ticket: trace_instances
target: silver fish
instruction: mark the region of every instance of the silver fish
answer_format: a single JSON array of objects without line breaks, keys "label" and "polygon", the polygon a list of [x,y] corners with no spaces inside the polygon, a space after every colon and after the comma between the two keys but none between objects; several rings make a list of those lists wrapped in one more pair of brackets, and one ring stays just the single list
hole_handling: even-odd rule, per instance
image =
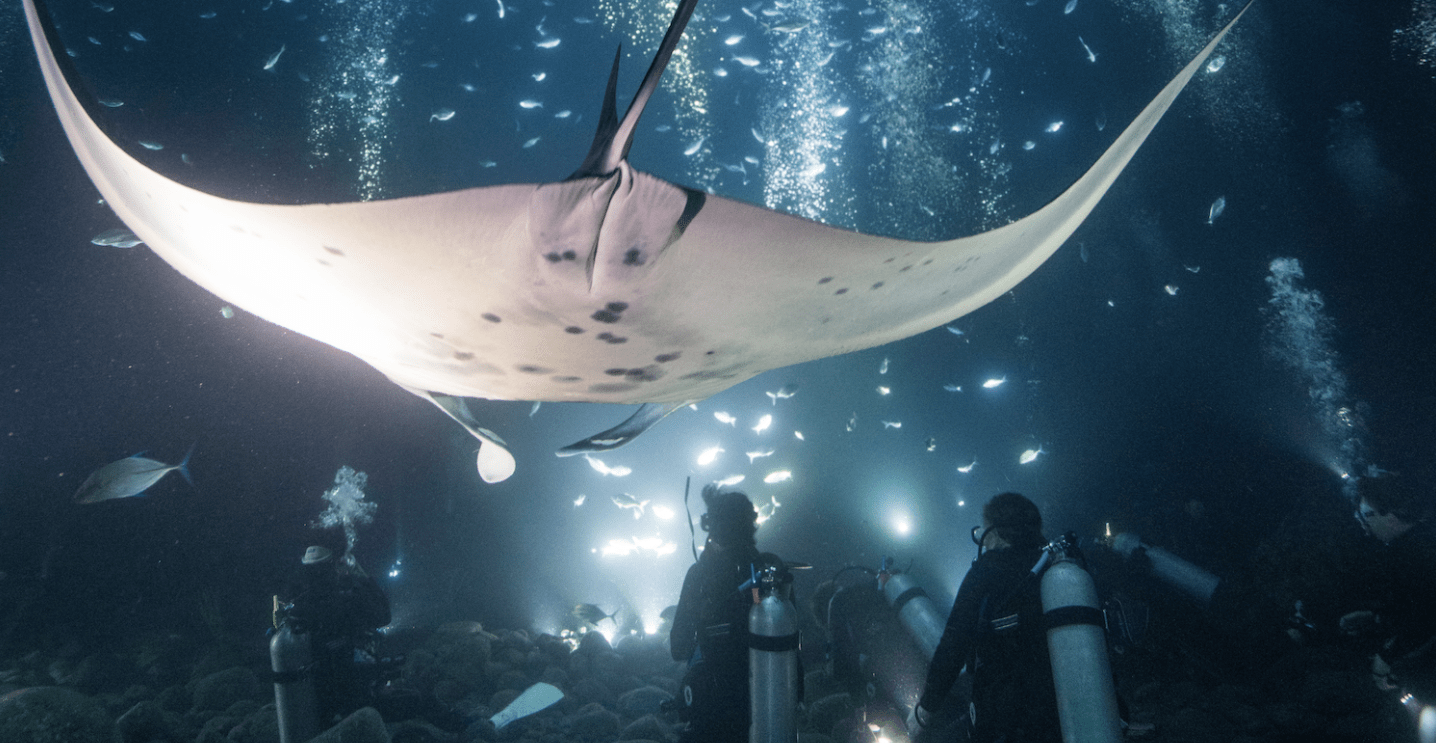
[{"label": "silver fish", "polygon": [[286,45],[282,45],[280,49],[269,57],[263,66],[263,69],[267,71],[273,69],[286,49]]},{"label": "silver fish", "polygon": [[177,471],[192,485],[187,466],[193,451],[193,446],[179,464],[171,465],[143,457],[139,454],[110,463],[90,475],[81,485],[74,497],[75,503],[90,504],[108,500],[131,497],[140,495],[171,471]]}]

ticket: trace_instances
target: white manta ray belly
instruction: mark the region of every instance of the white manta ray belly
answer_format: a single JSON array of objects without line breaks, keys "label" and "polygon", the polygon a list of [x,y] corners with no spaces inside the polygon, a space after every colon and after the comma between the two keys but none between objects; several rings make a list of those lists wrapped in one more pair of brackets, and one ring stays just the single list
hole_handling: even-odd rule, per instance
[{"label": "white manta ray belly", "polygon": [[[632,169],[624,159],[643,104],[652,92],[697,0],[684,0],[637,97],[620,122],[614,112],[615,61],[594,146],[576,177],[559,183],[506,185],[375,202],[281,206],[224,200],[174,182],[133,159],[105,135],[69,87],[34,0],[25,0],[27,19],[47,86],[70,142],[93,182],[126,226],[178,271],[234,305],[359,357],[398,383],[432,399],[488,446],[502,443],[447,397],[654,404],[622,426],[588,440],[588,448],[617,447],[685,401],[699,400],[769,369],[888,343],[943,325],[1002,295],[1040,266],[1081,224],[1236,18],[1166,85],[1086,173],[1048,205],[1019,221],[979,235],[929,243],[864,235],[677,186]],[[480,451],[486,479],[507,477],[513,458]]]}]

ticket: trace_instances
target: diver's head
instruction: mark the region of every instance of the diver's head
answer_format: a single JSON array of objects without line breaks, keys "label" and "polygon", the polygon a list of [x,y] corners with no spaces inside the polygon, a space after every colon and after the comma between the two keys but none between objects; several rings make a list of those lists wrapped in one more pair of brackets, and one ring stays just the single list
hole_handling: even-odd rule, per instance
[{"label": "diver's head", "polygon": [[1358,499],[1356,506],[1356,516],[1367,533],[1385,543],[1389,543],[1411,529],[1417,522],[1426,520],[1429,510],[1408,482],[1403,478],[1393,475],[1363,478],[1357,484]]},{"label": "diver's head", "polygon": [[982,516],[984,533],[993,535],[1008,545],[1016,547],[1028,547],[1042,545],[1046,541],[1042,534],[1042,517],[1035,504],[1025,496],[1012,492],[1006,492],[995,496],[983,507]]},{"label": "diver's head", "polygon": [[328,563],[332,563],[334,558],[333,551],[323,545],[310,545],[306,550],[301,561],[303,565],[315,565]]},{"label": "diver's head", "polygon": [[744,493],[733,491],[719,491],[715,485],[707,485],[702,493],[707,510],[700,522],[703,529],[708,532],[710,539],[726,547],[734,547],[755,544],[757,512],[749,498]]}]

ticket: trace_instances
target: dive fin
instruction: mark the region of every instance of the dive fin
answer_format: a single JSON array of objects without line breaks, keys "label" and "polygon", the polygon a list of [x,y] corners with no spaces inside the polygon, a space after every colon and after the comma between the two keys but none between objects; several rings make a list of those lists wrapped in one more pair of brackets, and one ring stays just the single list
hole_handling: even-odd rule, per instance
[{"label": "dive fin", "polygon": [[548,708],[564,698],[563,692],[556,687],[547,683],[539,682],[529,687],[500,712],[489,718],[496,730],[501,730],[510,723]]},{"label": "dive fin", "polygon": [[648,403],[643,405],[629,418],[615,427],[558,450],[555,455],[562,457],[598,451],[608,451],[624,445],[679,408],[689,405],[692,401],[670,403]]}]

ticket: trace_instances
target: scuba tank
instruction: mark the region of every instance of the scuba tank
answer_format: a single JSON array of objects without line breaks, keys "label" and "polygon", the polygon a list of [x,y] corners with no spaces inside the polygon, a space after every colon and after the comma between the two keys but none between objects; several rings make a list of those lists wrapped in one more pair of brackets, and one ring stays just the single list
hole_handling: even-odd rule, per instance
[{"label": "scuba tank", "polygon": [[281,743],[304,743],[319,734],[318,703],[311,669],[313,661],[309,634],[295,632],[285,616],[288,605],[282,604],[276,596],[274,602],[274,629],[270,641],[271,668],[273,672],[277,718]]},{"label": "scuba tank", "polygon": [[1145,555],[1151,574],[1197,601],[1205,607],[1210,604],[1220,582],[1220,578],[1164,549],[1143,544],[1139,536],[1129,533],[1122,533],[1111,539],[1111,549],[1130,560]]},{"label": "scuba tank", "polygon": [[939,611],[925,591],[907,574],[891,570],[889,559],[885,557],[883,569],[878,575],[878,584],[889,604],[897,615],[902,625],[914,640],[924,660],[930,662],[945,629],[946,616]]},{"label": "scuba tank", "polygon": [[1116,743],[1122,739],[1121,725],[1106,642],[1104,619],[1093,580],[1080,562],[1075,536],[1070,533],[1046,547],[1042,558],[1033,569],[1033,574],[1040,574],[1040,593],[1063,740],[1067,743]]},{"label": "scuba tank", "polygon": [[749,611],[749,633],[750,743],[795,743],[797,739],[797,694],[801,684],[798,653],[799,643],[798,616],[790,597],[792,576],[780,563],[764,565],[760,571],[755,569],[753,577],[746,586],[751,592],[754,602]]}]

